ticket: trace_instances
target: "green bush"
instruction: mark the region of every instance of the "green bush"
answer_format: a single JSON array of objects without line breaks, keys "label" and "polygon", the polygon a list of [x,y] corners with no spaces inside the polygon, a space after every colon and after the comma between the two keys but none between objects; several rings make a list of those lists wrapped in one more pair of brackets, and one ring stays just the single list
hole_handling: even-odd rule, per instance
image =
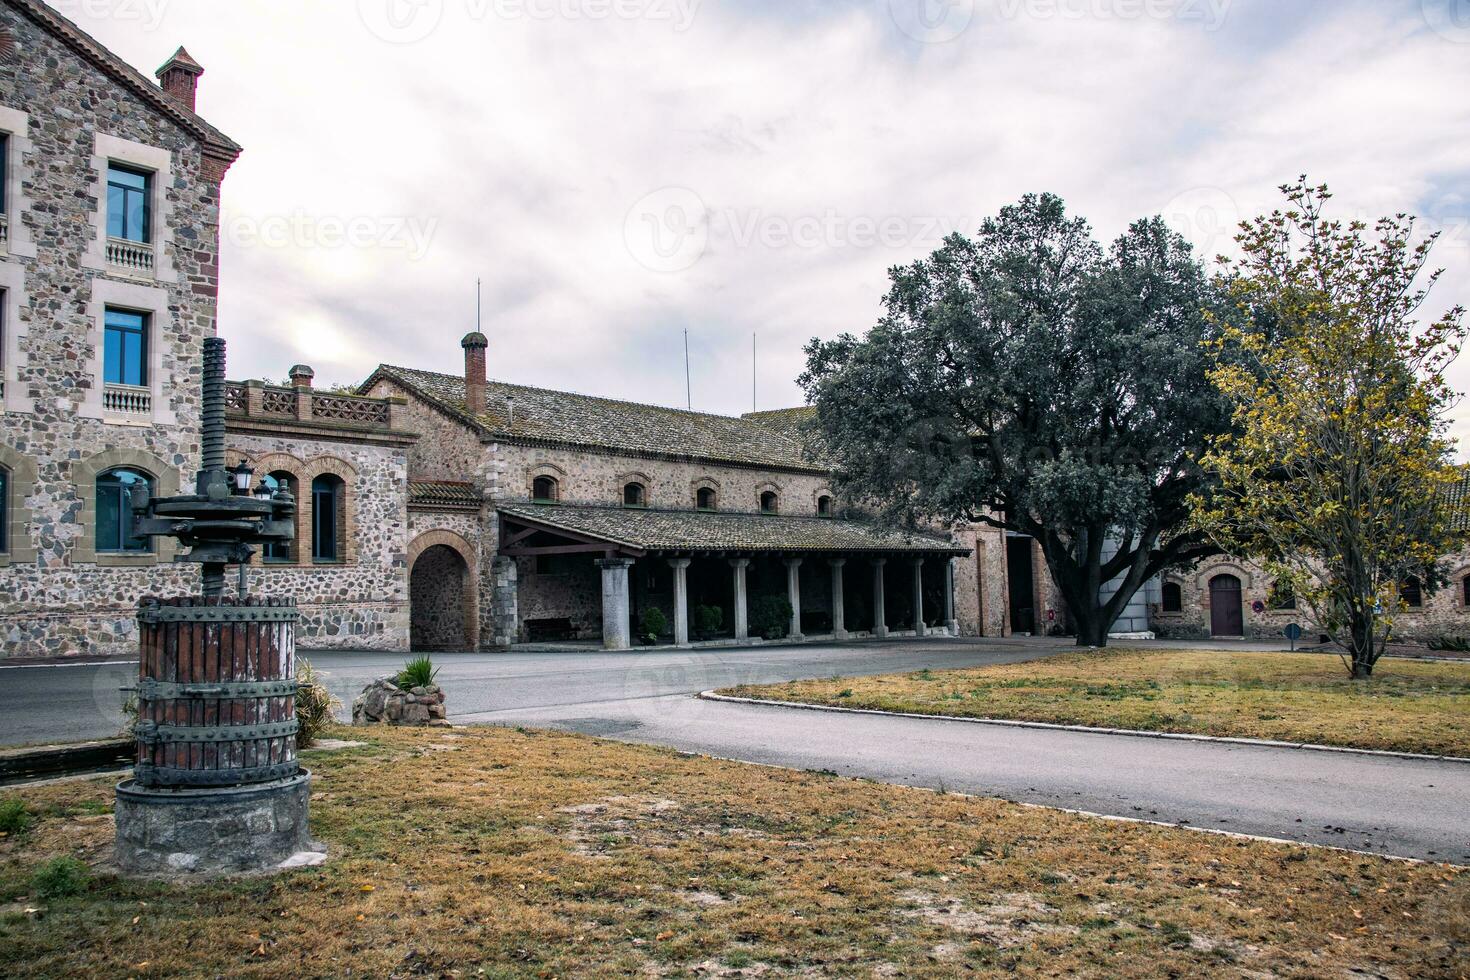
[{"label": "green bush", "polygon": [[408,661],[398,675],[397,685],[406,690],[415,687],[426,686],[433,683],[439,670],[433,666],[430,656],[421,656]]},{"label": "green bush", "polygon": [[320,683],[318,675],[309,661],[298,658],[296,673],[298,687],[295,699],[298,725],[297,748],[302,749],[311,747],[325,727],[333,721],[335,709],[342,707],[340,700],[333,696],[324,684]]},{"label": "green bush", "polygon": [[33,875],[30,884],[31,890],[39,897],[49,899],[73,896],[85,890],[91,879],[91,869],[79,859],[69,856],[59,856],[48,861],[39,867]]},{"label": "green bush", "polygon": [[0,802],[0,832],[9,835],[16,835],[25,831],[31,823],[31,818],[22,800],[18,798],[11,798]]},{"label": "green bush", "polygon": [[667,630],[668,625],[666,616],[656,606],[647,610],[643,615],[640,628],[640,635],[647,643],[652,644]]},{"label": "green bush", "polygon": [[793,608],[788,599],[777,596],[767,596],[756,599],[751,605],[749,621],[752,632],[769,640],[784,638],[788,635]]},{"label": "green bush", "polygon": [[695,629],[702,634],[712,634],[718,632],[723,627],[723,612],[720,607],[711,605],[707,606],[702,605],[695,608],[694,613]]},{"label": "green bush", "polygon": [[1427,642],[1428,648],[1435,651],[1454,652],[1470,652],[1470,639],[1462,637],[1445,636],[1431,638]]}]

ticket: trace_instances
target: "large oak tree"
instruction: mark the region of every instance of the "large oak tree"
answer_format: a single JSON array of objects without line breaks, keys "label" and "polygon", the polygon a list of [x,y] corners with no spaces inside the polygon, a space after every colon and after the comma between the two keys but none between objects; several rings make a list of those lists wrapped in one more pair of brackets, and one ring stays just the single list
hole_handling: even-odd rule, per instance
[{"label": "large oak tree", "polygon": [[[889,519],[980,522],[1035,537],[1076,624],[1079,645],[1104,646],[1109,629],[1145,581],[1169,565],[1190,562],[1216,549],[1202,534],[1187,527],[1189,498],[1207,479],[1198,462],[1210,439],[1227,425],[1228,411],[1209,379],[1202,343],[1209,329],[1204,310],[1217,302],[1211,282],[1187,243],[1156,218],[1138,221],[1106,251],[1057,196],[1029,195],[985,222],[975,239],[953,234],[929,258],[893,271],[883,317],[865,336],[811,342],[802,383],[817,412],[816,435],[849,499],[873,500]],[[1118,577],[1122,586],[1103,602],[1099,590]]]}]

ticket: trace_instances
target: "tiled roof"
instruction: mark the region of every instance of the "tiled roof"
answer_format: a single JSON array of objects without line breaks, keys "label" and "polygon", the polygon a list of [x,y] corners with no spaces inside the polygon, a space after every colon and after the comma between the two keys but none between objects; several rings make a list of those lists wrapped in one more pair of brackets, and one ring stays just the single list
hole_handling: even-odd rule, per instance
[{"label": "tiled roof", "polygon": [[1444,490],[1444,500],[1451,513],[1451,527],[1457,533],[1470,534],[1470,467],[1463,467],[1461,471],[1461,480]]},{"label": "tiled roof", "polygon": [[762,425],[798,442],[805,442],[805,427],[816,419],[816,409],[813,405],[791,408],[748,413],[741,415],[743,419]]},{"label": "tiled roof", "polygon": [[571,446],[754,466],[826,472],[826,468],[805,458],[800,442],[780,429],[745,419],[490,381],[487,387],[487,411],[482,415],[471,417],[466,413],[463,377],[382,364],[361,388],[366,389],[377,379],[386,376],[495,436]]},{"label": "tiled roof", "polygon": [[968,550],[941,536],[853,520],[739,513],[653,510],[573,505],[523,503],[501,505],[498,511],[504,515],[617,545],[645,551],[768,553],[814,552],[829,553],[924,553],[967,554]]},{"label": "tiled roof", "polygon": [[440,507],[470,509],[478,509],[482,501],[481,494],[469,483],[445,481],[414,481],[409,483],[409,506]]}]

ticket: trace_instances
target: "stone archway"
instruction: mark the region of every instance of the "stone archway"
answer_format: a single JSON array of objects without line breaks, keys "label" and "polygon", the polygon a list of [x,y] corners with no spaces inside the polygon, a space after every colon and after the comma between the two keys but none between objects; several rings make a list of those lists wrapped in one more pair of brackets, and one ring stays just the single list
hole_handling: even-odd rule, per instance
[{"label": "stone archway", "polygon": [[414,541],[409,550],[410,644],[413,651],[474,650],[478,648],[478,599],[473,551],[465,540],[451,532],[435,531],[426,533]]}]

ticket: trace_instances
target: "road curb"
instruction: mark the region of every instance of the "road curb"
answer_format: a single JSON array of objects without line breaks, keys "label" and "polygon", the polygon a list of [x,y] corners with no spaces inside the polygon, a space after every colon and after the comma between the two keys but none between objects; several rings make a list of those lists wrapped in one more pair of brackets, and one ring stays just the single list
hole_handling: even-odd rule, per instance
[{"label": "road curb", "polygon": [[1336,753],[1411,760],[1470,764],[1470,758],[1462,757],[1377,750],[1273,740],[1084,726],[1005,719],[992,719],[878,710],[739,697],[711,691],[703,691],[697,696],[702,700],[792,709],[948,722],[1093,734],[1115,735],[1164,740],[1189,741]]}]

